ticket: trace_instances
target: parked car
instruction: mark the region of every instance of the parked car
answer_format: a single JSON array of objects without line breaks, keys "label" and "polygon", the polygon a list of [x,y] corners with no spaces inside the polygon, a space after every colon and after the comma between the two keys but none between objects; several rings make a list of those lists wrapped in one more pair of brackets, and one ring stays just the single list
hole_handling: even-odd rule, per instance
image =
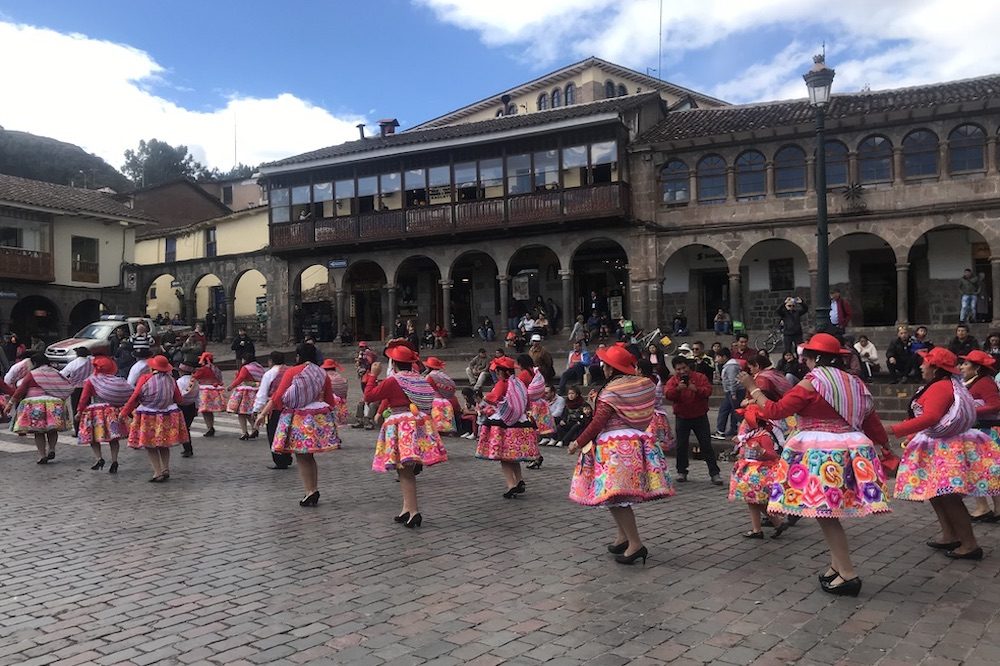
[{"label": "parked car", "polygon": [[111,350],[110,338],[113,331],[119,330],[121,340],[126,340],[136,332],[136,328],[139,323],[145,323],[154,339],[159,344],[161,334],[167,330],[173,330],[182,341],[191,330],[189,326],[159,327],[149,317],[129,317],[122,315],[103,315],[100,320],[87,325],[72,337],[49,345],[46,349],[46,356],[55,367],[60,368],[66,365],[74,356],[73,350],[78,347],[85,347],[93,354],[109,354]]}]

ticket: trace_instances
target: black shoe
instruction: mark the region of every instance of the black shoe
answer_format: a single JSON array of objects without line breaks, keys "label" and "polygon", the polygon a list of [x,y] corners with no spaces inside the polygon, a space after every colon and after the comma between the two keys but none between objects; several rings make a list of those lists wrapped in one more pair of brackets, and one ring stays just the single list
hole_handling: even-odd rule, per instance
[{"label": "black shoe", "polygon": [[934,549],[950,551],[954,550],[962,545],[960,541],[950,542],[937,542],[929,540],[926,543],[926,545]]},{"label": "black shoe", "polygon": [[409,518],[409,520],[403,523],[405,527],[413,529],[421,526],[422,522],[422,516],[420,513],[416,513]]},{"label": "black shoe", "polygon": [[635,561],[641,558],[644,566],[648,555],[648,549],[644,546],[631,555],[620,554],[615,556],[615,561],[621,564],[625,564],[630,565],[635,563]]},{"label": "black shoe", "polygon": [[987,512],[976,516],[971,516],[971,522],[995,522],[996,515],[992,510]]},{"label": "black shoe", "polygon": [[688,477],[687,473],[680,474],[680,472],[677,476],[676,481],[679,482],[686,482],[688,481]]},{"label": "black shoe", "polygon": [[801,516],[795,515],[786,516],[786,522],[789,526],[793,526],[801,520]]},{"label": "black shoe", "polygon": [[981,547],[977,547],[975,550],[962,554],[957,553],[955,550],[951,550],[945,553],[948,558],[955,559],[963,559],[979,561],[983,559],[984,553]]},{"label": "black shoe", "polygon": [[743,533],[742,537],[749,539],[757,539],[764,540],[764,535],[763,531],[750,531]]},{"label": "black shoe", "polygon": [[250,435],[250,439],[257,439],[259,436],[259,430],[256,429],[252,431]]},{"label": "black shoe", "polygon": [[397,523],[406,523],[409,519],[410,515],[408,511],[404,513],[396,516],[393,520]]},{"label": "black shoe", "polygon": [[159,476],[161,476],[161,480],[164,482],[168,481],[170,479],[170,475],[169,471],[165,471]]},{"label": "black shoe", "polygon": [[619,544],[608,544],[607,547],[608,552],[615,555],[619,555],[624,553],[628,547],[628,542],[627,540]]},{"label": "black shoe", "polygon": [[90,469],[93,470],[98,470],[103,468],[105,464],[105,459],[101,458],[93,464]]},{"label": "black shoe", "polygon": [[522,480],[517,483],[514,489],[517,494],[522,494],[526,492],[526,483]]},{"label": "black shoe", "polygon": [[214,437],[216,433],[214,427],[208,429],[204,434],[203,432],[203,437]]},{"label": "black shoe", "polygon": [[116,474],[118,471],[119,464],[116,460],[110,464],[109,469],[109,473],[112,474]]},{"label": "black shoe", "polygon": [[827,584],[831,582],[836,579],[840,574],[836,571],[831,569],[832,573],[830,574],[818,574],[818,579],[821,584]]},{"label": "black shoe", "polygon": [[163,475],[158,475],[153,477],[148,480],[151,483],[160,483],[164,481],[165,479],[161,476]]},{"label": "black shoe", "polygon": [[276,465],[275,465],[268,466],[268,469],[277,470],[286,470],[290,468],[289,466]]},{"label": "black shoe", "polygon": [[182,458],[188,458],[193,457],[193,452],[194,451],[184,450],[181,455]]},{"label": "black shoe", "polygon": [[55,459],[55,452],[53,451],[49,451],[46,457],[50,461]]},{"label": "black shoe", "polygon": [[791,526],[787,520],[786,521],[777,526],[771,536],[771,538],[778,538]]},{"label": "black shoe", "polygon": [[243,433],[239,438],[240,441],[245,441],[250,439],[250,435],[247,433]]},{"label": "black shoe", "polygon": [[310,506],[314,507],[318,505],[318,501],[321,493],[317,490],[300,500],[299,505],[305,507]]},{"label": "black shoe", "polygon": [[858,576],[852,579],[845,581],[837,585],[833,585],[830,583],[821,583],[821,588],[828,593],[839,596],[846,596],[857,597],[862,587],[862,581]]},{"label": "black shoe", "polygon": [[39,459],[36,464],[43,465],[47,464],[49,460],[47,457],[42,457],[44,458]]},{"label": "black shoe", "polygon": [[517,497],[518,493],[517,486],[516,486],[507,490],[502,496],[506,499],[513,499]]}]

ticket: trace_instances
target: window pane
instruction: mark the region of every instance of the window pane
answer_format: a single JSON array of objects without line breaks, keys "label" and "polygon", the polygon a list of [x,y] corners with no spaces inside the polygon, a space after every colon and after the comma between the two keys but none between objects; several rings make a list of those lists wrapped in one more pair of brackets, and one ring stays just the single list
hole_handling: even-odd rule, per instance
[{"label": "window pane", "polygon": [[547,94],[543,93],[537,99],[537,110],[544,110],[548,109],[548,98]]},{"label": "window pane", "polygon": [[977,126],[971,125],[962,125],[952,131],[949,137],[949,172],[980,171],[985,168],[985,136],[983,130]]},{"label": "window pane", "polygon": [[754,200],[764,198],[766,189],[765,173],[765,160],[764,155],[756,151],[748,151],[738,157],[736,163],[736,198],[743,200]]},{"label": "window pane", "polygon": [[805,152],[800,148],[793,146],[788,146],[776,152],[774,164],[775,189],[778,196],[789,196],[803,193],[806,188]]},{"label": "window pane", "polygon": [[402,208],[401,185],[401,177],[399,173],[391,173],[389,174],[383,174],[379,176],[381,193],[380,200],[380,210],[397,210]]},{"label": "window pane", "polygon": [[578,146],[563,148],[562,152],[563,170],[562,175],[563,187],[566,188],[578,187],[587,184],[587,168],[588,164],[587,145]]},{"label": "window pane", "polygon": [[412,169],[404,172],[404,183],[406,194],[406,207],[424,206],[428,203],[426,183],[426,171],[423,169]]},{"label": "window pane", "polygon": [[451,187],[451,166],[438,166],[428,169],[429,190],[430,204],[435,205],[446,204],[451,203],[452,198]]},{"label": "window pane", "polygon": [[328,201],[333,199],[333,184],[328,182],[329,183],[315,184],[313,186],[313,201],[317,202],[322,201]]},{"label": "window pane", "polygon": [[937,166],[938,146],[937,136],[928,130],[918,130],[908,134],[903,143],[903,172],[904,178],[908,178],[937,175],[938,170]]},{"label": "window pane", "polygon": [[551,97],[551,104],[552,108],[556,108],[562,106],[561,92],[559,88],[552,90]]},{"label": "window pane", "polygon": [[475,162],[456,163],[454,167],[455,173],[455,183],[458,201],[469,201],[478,199],[477,166]]},{"label": "window pane", "polygon": [[592,183],[602,183],[617,182],[618,178],[618,163],[617,144],[614,140],[608,142],[596,143],[591,145],[591,165]]},{"label": "window pane", "polygon": [[272,189],[269,194],[269,199],[271,207],[287,206],[289,202],[289,190],[286,188],[280,188],[278,189]]},{"label": "window pane", "polygon": [[663,203],[685,203],[689,201],[689,191],[690,185],[688,169],[684,162],[677,160],[672,160],[661,170],[662,198]]},{"label": "window pane", "polygon": [[826,143],[825,147],[826,153],[826,173],[827,187],[840,186],[844,186],[848,185],[848,152],[845,145],[836,141],[831,141]]},{"label": "window pane", "polygon": [[725,161],[719,156],[709,156],[700,161],[697,168],[698,197],[700,202],[708,203],[723,202],[727,198],[726,166]]},{"label": "window pane", "polygon": [[534,182],[536,191],[554,189],[558,188],[558,150],[534,152]]},{"label": "window pane", "polygon": [[507,157],[507,169],[508,193],[512,195],[527,193],[531,191],[531,176],[530,157],[527,153],[518,155],[511,155]]},{"label": "window pane", "polygon": [[354,201],[355,191],[355,184],[353,179],[348,180],[340,180],[336,181],[334,186],[336,199],[335,204],[335,208],[336,216],[340,217],[349,216],[356,212],[356,202]]},{"label": "window pane", "polygon": [[605,98],[611,98],[615,97],[615,84],[611,81],[606,81],[605,86]]},{"label": "window pane", "polygon": [[357,212],[363,214],[375,211],[375,197],[378,191],[378,176],[367,176],[358,179],[357,190]]},{"label": "window pane", "polygon": [[292,204],[305,204],[310,202],[310,188],[307,184],[306,186],[297,186],[292,188]]},{"label": "window pane", "polygon": [[498,198],[503,196],[503,170],[502,161],[499,157],[491,159],[481,160],[479,164],[480,184],[485,198]]},{"label": "window pane", "polygon": [[271,209],[272,223],[282,223],[289,222],[290,218],[290,209],[286,205],[281,207],[274,207]]},{"label": "window pane", "polygon": [[861,183],[883,183],[892,181],[892,150],[891,145],[885,137],[876,136],[865,139],[861,144],[858,151],[859,171]]},{"label": "window pane", "polygon": [[575,104],[575,86],[572,82],[566,85],[565,92],[565,103],[567,106]]}]

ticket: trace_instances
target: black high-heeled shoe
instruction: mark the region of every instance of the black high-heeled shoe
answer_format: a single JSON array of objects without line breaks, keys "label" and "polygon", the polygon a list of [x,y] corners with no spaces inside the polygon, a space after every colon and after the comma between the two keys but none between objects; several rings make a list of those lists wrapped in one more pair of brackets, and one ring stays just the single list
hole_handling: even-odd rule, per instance
[{"label": "black high-heeled shoe", "polygon": [[624,553],[628,547],[628,542],[627,540],[619,544],[608,544],[607,547],[608,552],[615,555],[619,555]]},{"label": "black high-heeled shoe", "polygon": [[405,512],[393,518],[394,522],[399,523],[405,523],[409,520],[410,514],[409,512]]},{"label": "black high-heeled shoe", "polygon": [[946,556],[952,559],[963,559],[979,561],[983,559],[984,553],[981,547],[977,547],[976,549],[967,553],[961,554],[953,550],[946,552]]},{"label": "black high-heeled shoe", "polygon": [[114,461],[110,464],[109,469],[109,473],[112,474],[116,474],[118,471],[119,463],[116,461]]},{"label": "black high-heeled shoe", "polygon": [[831,569],[832,573],[830,574],[818,574],[818,579],[821,584],[827,584],[831,582],[837,578],[840,574],[835,570]]},{"label": "black high-heeled shoe", "polygon": [[161,477],[161,481],[165,482],[169,480],[170,478],[170,474],[169,470],[165,470],[160,476]]},{"label": "black high-heeled shoe", "polygon": [[300,500],[299,505],[305,507],[310,506],[314,507],[318,505],[318,501],[321,493],[317,490]]},{"label": "black high-heeled shoe", "polygon": [[245,441],[250,439],[250,435],[247,433],[243,433],[239,438],[240,441]]},{"label": "black high-heeled shoe", "polygon": [[54,451],[49,451],[46,457],[50,461],[55,459],[56,455]]},{"label": "black high-heeled shoe", "polygon": [[49,464],[48,463],[49,459],[47,457],[43,457],[38,460],[36,464],[41,465]]},{"label": "black high-heeled shoe", "polygon": [[926,543],[927,546],[934,549],[943,550],[953,550],[961,546],[961,541],[949,542],[937,542],[929,540]]},{"label": "black high-heeled shoe", "polygon": [[502,494],[505,499],[513,499],[517,497],[518,493],[517,486],[510,488]]},{"label": "black high-heeled shoe", "polygon": [[103,468],[105,464],[105,459],[101,458],[93,464],[90,469],[93,470],[98,470]]},{"label": "black high-heeled shoe", "polygon": [[644,546],[631,555],[619,554],[621,555],[616,555],[615,560],[617,563],[631,565],[635,563],[635,561],[641,558],[644,566],[648,555],[648,549]]},{"label": "black high-heeled shoe", "polygon": [[514,488],[515,494],[522,494],[526,492],[526,484],[522,479]]},{"label": "black high-heeled shoe", "polygon": [[410,517],[408,521],[404,523],[404,526],[411,529],[419,527],[422,523],[422,516],[419,512]]},{"label": "black high-heeled shoe", "polygon": [[250,439],[257,439],[259,436],[259,430],[256,429],[252,431],[250,435]]},{"label": "black high-heeled shoe", "polygon": [[211,427],[203,433],[203,437],[214,437],[216,433],[214,427]]},{"label": "black high-heeled shoe", "polygon": [[541,468],[544,460],[544,457],[540,455],[537,459],[527,464],[525,468],[535,470]]},{"label": "black high-heeled shoe", "polygon": [[862,582],[859,576],[854,578],[833,586],[831,583],[821,583],[821,588],[826,592],[838,596],[846,596],[857,597],[862,587]]}]

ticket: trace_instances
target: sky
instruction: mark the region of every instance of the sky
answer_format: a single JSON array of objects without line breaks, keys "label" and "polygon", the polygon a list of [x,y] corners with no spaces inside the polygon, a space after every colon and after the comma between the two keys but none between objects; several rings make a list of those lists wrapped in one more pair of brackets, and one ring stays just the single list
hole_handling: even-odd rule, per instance
[{"label": "sky", "polygon": [[1000,42],[994,35],[1000,20],[1000,2],[957,3],[945,0],[625,0],[598,3],[593,0],[286,0],[280,3],[251,0],[172,0],[168,2],[0,0],[0,126],[73,142],[120,168],[125,150],[150,137],[187,146],[198,162],[224,170],[239,162],[254,165],[356,138],[358,122],[376,132],[379,118],[398,118],[403,129],[592,55],[689,87],[735,103],[805,97],[802,76],[825,43],[828,65],[836,69],[835,93],[923,84],[990,74],[1000,70]]}]

